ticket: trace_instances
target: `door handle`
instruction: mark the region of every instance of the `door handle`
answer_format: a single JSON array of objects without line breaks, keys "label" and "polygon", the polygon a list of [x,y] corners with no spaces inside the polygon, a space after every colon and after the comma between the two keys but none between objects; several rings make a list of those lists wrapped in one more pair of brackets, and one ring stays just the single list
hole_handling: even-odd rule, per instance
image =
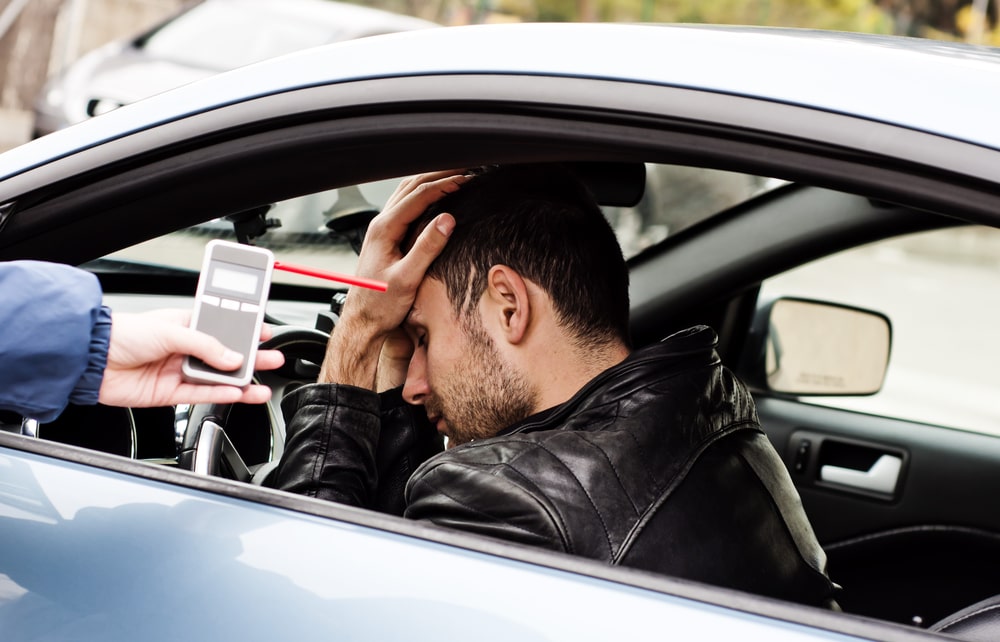
[{"label": "door handle", "polygon": [[868,491],[872,491],[887,494],[892,494],[896,487],[902,464],[902,458],[887,454],[882,454],[869,470],[861,470],[831,465],[823,465],[820,470],[820,480]]}]

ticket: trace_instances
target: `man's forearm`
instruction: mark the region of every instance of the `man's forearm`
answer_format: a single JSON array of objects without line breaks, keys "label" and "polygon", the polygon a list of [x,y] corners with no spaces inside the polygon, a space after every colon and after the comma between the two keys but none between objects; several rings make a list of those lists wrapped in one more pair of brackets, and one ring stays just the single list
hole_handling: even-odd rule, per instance
[{"label": "man's forearm", "polygon": [[384,338],[380,333],[371,331],[371,325],[363,323],[361,319],[343,316],[331,335],[317,383],[336,383],[354,386],[375,391],[376,375],[381,348]]}]

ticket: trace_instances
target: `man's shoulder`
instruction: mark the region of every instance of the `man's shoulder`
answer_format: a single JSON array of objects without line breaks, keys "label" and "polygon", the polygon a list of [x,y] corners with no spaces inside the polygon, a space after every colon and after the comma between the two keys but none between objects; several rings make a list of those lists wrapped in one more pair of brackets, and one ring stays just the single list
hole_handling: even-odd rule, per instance
[{"label": "man's shoulder", "polygon": [[580,431],[564,425],[549,429],[523,432],[472,442],[440,453],[425,462],[417,474],[445,474],[449,470],[455,471],[462,470],[468,475],[484,474],[497,481],[507,478],[519,483],[543,476],[550,482],[561,476],[573,477],[578,475],[582,461],[610,461],[612,452],[620,448],[620,437],[593,431]]}]

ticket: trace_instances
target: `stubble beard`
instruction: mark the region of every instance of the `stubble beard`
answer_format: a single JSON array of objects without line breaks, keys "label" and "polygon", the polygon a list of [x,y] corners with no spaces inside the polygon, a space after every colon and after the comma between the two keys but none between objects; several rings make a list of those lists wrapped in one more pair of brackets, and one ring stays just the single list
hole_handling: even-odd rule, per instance
[{"label": "stubble beard", "polygon": [[502,358],[491,337],[486,333],[478,316],[474,315],[465,326],[468,348],[464,359],[439,385],[427,405],[428,414],[444,417],[448,428],[449,447],[493,437],[506,428],[530,416],[535,408],[537,396],[524,377]]}]

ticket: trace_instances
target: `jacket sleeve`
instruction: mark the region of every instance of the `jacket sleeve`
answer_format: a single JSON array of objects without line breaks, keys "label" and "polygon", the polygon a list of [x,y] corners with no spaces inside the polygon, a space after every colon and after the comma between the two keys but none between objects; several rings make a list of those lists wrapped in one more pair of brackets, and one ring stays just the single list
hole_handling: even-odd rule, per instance
[{"label": "jacket sleeve", "polygon": [[404,505],[403,490],[411,473],[429,457],[442,450],[442,440],[427,420],[424,413],[404,402],[398,389],[379,395],[365,389],[335,384],[315,384],[297,389],[284,398],[282,407],[286,422],[286,443],[275,477],[274,487],[300,494],[402,516]]},{"label": "jacket sleeve", "polygon": [[91,273],[65,265],[35,261],[12,261],[0,264],[0,288],[4,301],[0,313],[0,408],[45,422],[55,420],[69,402],[80,404],[96,404],[107,357],[111,324],[110,311],[102,305],[102,292],[96,277]]},{"label": "jacket sleeve", "polygon": [[375,456],[380,429],[379,403],[376,393],[356,387],[336,384],[315,384],[297,388],[282,400],[282,409],[286,425],[285,445],[275,477],[275,487],[295,493],[359,507],[370,507],[374,502],[377,479]]},{"label": "jacket sleeve", "polygon": [[376,509],[381,512],[402,516],[405,509],[405,487],[415,470],[426,461],[443,451],[443,438],[428,420],[423,408],[410,405],[403,400],[401,387],[379,394],[382,430],[378,441],[376,458],[379,483],[378,488]]},{"label": "jacket sleeve", "polygon": [[519,474],[515,466],[496,457],[498,448],[485,447],[477,454],[475,446],[463,446],[461,452],[451,451],[426,463],[413,474],[406,490],[406,518],[430,521],[437,525],[526,545],[564,552],[573,553],[560,513],[543,492],[528,476]]}]

